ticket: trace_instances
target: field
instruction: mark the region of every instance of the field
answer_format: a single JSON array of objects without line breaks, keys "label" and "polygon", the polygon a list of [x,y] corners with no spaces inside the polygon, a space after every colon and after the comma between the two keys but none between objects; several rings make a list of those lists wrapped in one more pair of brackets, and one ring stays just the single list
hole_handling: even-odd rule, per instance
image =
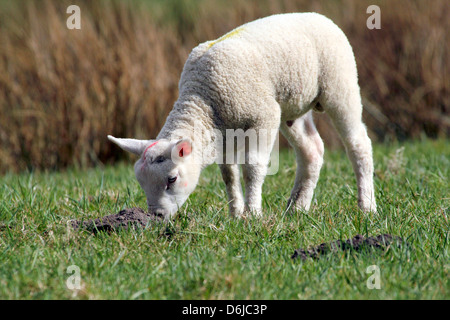
[{"label": "field", "polygon": [[[72,168],[59,172],[8,173],[0,178],[0,299],[450,299],[448,242],[450,229],[448,221],[450,150],[446,139],[434,140],[423,139],[415,142],[374,145],[376,194],[379,207],[379,214],[363,214],[356,207],[356,186],[350,164],[342,151],[327,151],[312,210],[291,215],[282,214],[292,184],[295,171],[293,151],[283,151],[280,155],[280,171],[266,179],[263,196],[265,213],[262,219],[233,219],[228,215],[225,191],[217,166],[210,166],[203,172],[199,185],[172,223],[153,226],[146,230],[130,230],[92,235],[85,232],[75,232],[66,225],[70,219],[94,218],[117,212],[123,208],[138,206],[145,208],[145,197],[133,175],[132,165],[125,163],[85,170]],[[346,239],[358,234],[366,235],[389,233],[404,237],[411,245],[411,249],[390,247],[384,252],[344,253],[329,255],[319,260],[293,261],[290,257],[295,249],[337,239]],[[365,271],[374,264],[380,271],[380,289],[369,289],[366,282],[372,274]],[[69,266],[79,267],[80,290],[68,290],[67,282],[73,274]]]}]

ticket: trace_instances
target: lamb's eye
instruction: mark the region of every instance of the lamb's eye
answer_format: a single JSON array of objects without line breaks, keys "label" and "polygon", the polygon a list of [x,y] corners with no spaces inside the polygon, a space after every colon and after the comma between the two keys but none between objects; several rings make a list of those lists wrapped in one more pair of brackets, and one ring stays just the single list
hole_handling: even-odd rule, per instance
[{"label": "lamb's eye", "polygon": [[154,162],[159,163],[166,161],[164,160],[166,159],[162,156],[158,156],[154,161]]},{"label": "lamb's eye", "polygon": [[169,177],[168,179],[168,183],[170,184],[173,183],[177,180],[177,176],[173,177]]}]

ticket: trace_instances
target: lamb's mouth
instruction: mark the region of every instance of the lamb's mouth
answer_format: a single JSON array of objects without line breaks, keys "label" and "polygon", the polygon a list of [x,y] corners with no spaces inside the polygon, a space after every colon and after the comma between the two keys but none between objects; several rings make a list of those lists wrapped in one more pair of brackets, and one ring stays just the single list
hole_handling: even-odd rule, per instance
[{"label": "lamb's mouth", "polygon": [[171,215],[171,213],[170,211],[159,207],[149,206],[148,207],[148,213],[158,218],[169,219]]}]

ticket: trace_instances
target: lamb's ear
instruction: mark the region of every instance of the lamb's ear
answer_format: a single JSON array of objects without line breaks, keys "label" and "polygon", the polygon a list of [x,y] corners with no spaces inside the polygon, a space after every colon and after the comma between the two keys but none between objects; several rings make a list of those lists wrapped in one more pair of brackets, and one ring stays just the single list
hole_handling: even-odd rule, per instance
[{"label": "lamb's ear", "polygon": [[148,144],[150,140],[146,140],[128,139],[116,138],[110,135],[107,135],[108,139],[112,142],[116,144],[124,150],[135,154],[140,156]]},{"label": "lamb's ear", "polygon": [[173,147],[171,153],[172,157],[172,161],[176,162],[177,161],[181,161],[192,153],[192,143],[190,139],[186,138],[178,141]]}]

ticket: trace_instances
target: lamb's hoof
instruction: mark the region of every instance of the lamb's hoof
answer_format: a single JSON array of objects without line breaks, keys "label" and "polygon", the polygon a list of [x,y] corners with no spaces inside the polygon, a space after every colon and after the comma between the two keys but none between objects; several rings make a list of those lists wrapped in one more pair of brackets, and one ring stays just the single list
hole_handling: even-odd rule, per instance
[{"label": "lamb's hoof", "polygon": [[242,218],[246,219],[247,218],[254,218],[252,217],[258,218],[262,217],[262,213],[263,213],[261,208],[250,208],[246,207],[241,217]]},{"label": "lamb's hoof", "polygon": [[298,212],[305,212],[309,211],[309,205],[305,205],[297,203],[296,204],[293,200],[289,199],[284,212],[287,214],[292,214]]},{"label": "lamb's hoof", "polygon": [[372,213],[377,214],[377,207],[375,203],[364,204],[360,202],[358,202],[358,205],[361,210],[365,213]]}]

